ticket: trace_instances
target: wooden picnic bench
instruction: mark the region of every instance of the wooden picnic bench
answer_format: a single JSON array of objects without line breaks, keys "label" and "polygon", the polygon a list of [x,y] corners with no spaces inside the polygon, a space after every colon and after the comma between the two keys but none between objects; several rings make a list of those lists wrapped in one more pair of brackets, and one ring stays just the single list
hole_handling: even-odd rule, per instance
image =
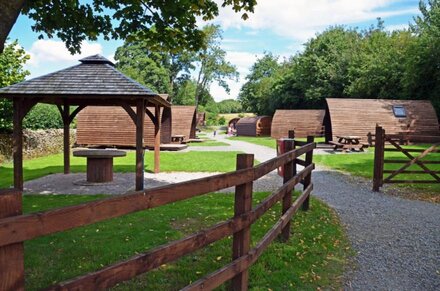
[{"label": "wooden picnic bench", "polygon": [[368,148],[368,144],[362,143],[361,142],[361,137],[357,136],[337,136],[338,140],[337,142],[335,141],[329,141],[330,144],[334,145],[334,150],[352,151],[353,150],[364,151],[364,148]]},{"label": "wooden picnic bench", "polygon": [[73,156],[80,157],[87,157],[87,182],[94,183],[113,182],[113,158],[126,156],[126,151],[107,149],[87,149],[85,150],[78,150],[73,152]]},{"label": "wooden picnic bench", "polygon": [[171,136],[171,142],[174,143],[184,143],[185,135],[175,135]]}]

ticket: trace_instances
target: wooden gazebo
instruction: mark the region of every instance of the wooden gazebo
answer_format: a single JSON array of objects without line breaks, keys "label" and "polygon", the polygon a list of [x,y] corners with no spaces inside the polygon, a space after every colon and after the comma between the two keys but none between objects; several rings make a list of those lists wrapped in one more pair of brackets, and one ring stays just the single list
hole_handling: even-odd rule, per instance
[{"label": "wooden gazebo", "polygon": [[[69,174],[70,168],[69,126],[76,115],[87,106],[122,106],[136,125],[136,190],[144,190],[144,150],[143,143],[145,114],[153,121],[155,128],[155,171],[159,171],[160,123],[160,107],[170,107],[170,103],[155,93],[116,70],[113,63],[100,55],[93,55],[80,60],[81,64],[75,66],[0,89],[0,98],[7,98],[13,100],[13,135],[14,187],[23,190],[23,129],[22,125],[24,116],[38,103],[56,104],[63,118],[64,128],[64,173]],[[70,112],[70,106],[77,106],[74,110]],[[153,113],[147,107],[154,108]]]}]

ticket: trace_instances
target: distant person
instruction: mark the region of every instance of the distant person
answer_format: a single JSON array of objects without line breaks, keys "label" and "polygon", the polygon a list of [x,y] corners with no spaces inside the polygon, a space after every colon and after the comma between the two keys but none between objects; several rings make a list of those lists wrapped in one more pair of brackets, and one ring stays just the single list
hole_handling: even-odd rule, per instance
[{"label": "distant person", "polygon": [[215,130],[214,129],[213,136],[216,137],[217,131]]}]

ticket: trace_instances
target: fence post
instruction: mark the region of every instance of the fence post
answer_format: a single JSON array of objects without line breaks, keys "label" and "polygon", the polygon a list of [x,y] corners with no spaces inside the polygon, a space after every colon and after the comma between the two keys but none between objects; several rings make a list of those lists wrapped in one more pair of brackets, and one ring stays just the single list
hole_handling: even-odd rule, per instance
[{"label": "fence post", "polygon": [[[313,150],[307,152],[305,158],[305,168],[313,163]],[[311,172],[304,178],[303,189],[305,190],[311,183],[312,176],[312,172]],[[302,205],[302,209],[305,211],[309,210],[309,208],[310,194],[304,201]],[[307,144],[312,143],[314,143],[314,136],[307,136]]]},{"label": "fence post", "polygon": [[288,138],[293,139],[295,138],[295,131],[293,130],[289,130],[288,133]]},{"label": "fence post", "polygon": [[[249,182],[241,185],[237,185],[235,189],[235,194],[234,215],[239,216],[252,210],[252,202],[253,182]],[[250,226],[240,231],[233,234],[232,259],[234,260],[248,253],[250,248],[250,243],[251,237],[250,230]],[[232,279],[231,286],[231,290],[238,291],[248,290],[248,285],[249,273],[247,269],[237,275]],[[250,154],[238,154],[236,168],[237,170],[249,168],[253,167],[254,159],[254,155]]]},{"label": "fence post", "polygon": [[[24,258],[23,243],[21,242],[0,247],[0,290],[24,290]],[[3,218],[20,215],[22,212],[22,194],[19,190],[13,189],[6,189],[4,190],[0,190],[0,218]]]},{"label": "fence post", "polygon": [[375,147],[374,162],[373,185],[373,191],[377,192],[383,184],[383,175],[384,157],[385,135],[385,130],[381,127],[378,125],[376,125],[375,140]]},{"label": "fence post", "polygon": [[[294,167],[296,169],[296,165],[295,161],[287,162],[283,167],[283,184],[290,180],[294,175]],[[282,215],[292,206],[292,193],[288,193],[283,197],[282,204]],[[291,225],[290,220],[282,230],[280,237],[281,241],[287,241],[290,236],[290,231]],[[294,139],[283,139],[284,147],[286,153],[293,150],[295,146]],[[291,132],[289,131],[289,137]]]}]

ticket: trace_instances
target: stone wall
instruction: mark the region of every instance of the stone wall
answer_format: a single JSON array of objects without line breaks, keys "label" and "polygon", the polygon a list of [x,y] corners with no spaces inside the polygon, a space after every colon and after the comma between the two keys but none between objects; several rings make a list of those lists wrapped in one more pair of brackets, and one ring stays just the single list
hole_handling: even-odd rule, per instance
[{"label": "stone wall", "polygon": [[[50,129],[48,130],[38,130],[34,131],[30,130],[24,130],[23,135],[23,154],[25,159],[35,158],[51,154],[60,153],[63,151],[63,129]],[[0,134],[0,163],[6,162],[12,160],[12,134]],[[72,129],[70,131],[70,143],[72,147],[75,142],[76,138],[76,130]]]}]

